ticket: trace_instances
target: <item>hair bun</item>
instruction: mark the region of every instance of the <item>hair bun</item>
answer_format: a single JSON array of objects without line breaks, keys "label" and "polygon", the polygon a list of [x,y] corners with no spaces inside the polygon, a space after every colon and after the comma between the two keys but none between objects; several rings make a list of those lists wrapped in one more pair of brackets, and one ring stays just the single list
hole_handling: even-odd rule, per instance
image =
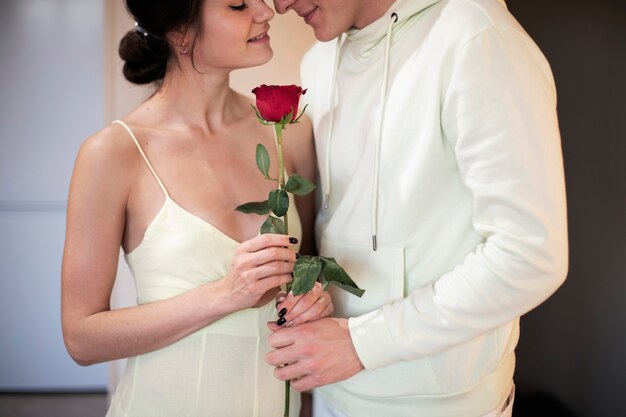
[{"label": "hair bun", "polygon": [[151,35],[146,36],[133,28],[120,40],[119,53],[120,57],[125,61],[123,69],[124,77],[131,83],[142,85],[162,80],[166,72],[167,62],[170,55],[170,49],[168,43]]}]

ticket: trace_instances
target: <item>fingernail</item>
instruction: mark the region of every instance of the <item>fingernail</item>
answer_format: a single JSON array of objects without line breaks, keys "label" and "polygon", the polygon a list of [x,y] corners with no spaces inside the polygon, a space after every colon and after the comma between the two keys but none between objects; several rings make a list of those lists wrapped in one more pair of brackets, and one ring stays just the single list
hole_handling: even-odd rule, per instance
[{"label": "fingernail", "polygon": [[282,318],[287,313],[287,309],[286,308],[282,308],[278,313],[278,317]]},{"label": "fingernail", "polygon": [[298,239],[294,237],[290,237],[289,240],[290,243],[292,244],[296,244],[298,243]]},{"label": "fingernail", "polygon": [[295,254],[296,259],[298,259],[302,256],[298,253]]},{"label": "fingernail", "polygon": [[276,321],[276,324],[279,326],[281,326],[286,323],[286,319],[283,317],[282,317],[280,318]]}]

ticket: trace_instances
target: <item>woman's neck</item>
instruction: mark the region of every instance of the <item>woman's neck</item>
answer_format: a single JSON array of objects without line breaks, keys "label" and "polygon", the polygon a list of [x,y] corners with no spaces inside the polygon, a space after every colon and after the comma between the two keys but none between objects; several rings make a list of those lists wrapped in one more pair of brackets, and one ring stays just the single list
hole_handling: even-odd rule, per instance
[{"label": "woman's neck", "polygon": [[229,86],[229,73],[225,71],[213,74],[175,69],[168,71],[159,90],[151,97],[148,104],[163,117],[163,121],[182,129],[198,129],[210,134],[239,119],[241,114],[241,107],[238,102],[237,95]]}]

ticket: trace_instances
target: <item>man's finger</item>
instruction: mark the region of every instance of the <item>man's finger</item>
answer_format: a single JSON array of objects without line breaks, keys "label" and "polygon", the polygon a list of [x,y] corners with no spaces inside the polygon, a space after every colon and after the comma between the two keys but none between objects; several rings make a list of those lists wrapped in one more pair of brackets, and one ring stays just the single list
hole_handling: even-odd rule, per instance
[{"label": "man's finger", "polygon": [[[268,341],[270,346],[276,349],[280,349],[293,344],[298,339],[297,332],[297,328],[288,328],[284,327],[277,329],[268,337]],[[268,328],[272,329],[274,327],[270,327],[270,323],[268,323]]]},{"label": "man's finger", "polygon": [[295,380],[303,377],[307,375],[305,368],[301,362],[292,362],[287,365],[283,366],[276,366],[274,371],[274,375],[277,379],[285,381],[290,380]]},{"label": "man's finger", "polygon": [[291,366],[295,365],[302,356],[298,351],[290,346],[277,350],[273,350],[269,352],[265,355],[265,362],[272,366],[279,367],[283,367],[287,364],[293,364]]},{"label": "man's finger", "polygon": [[315,377],[311,375],[306,375],[300,378],[291,380],[291,387],[297,391],[303,392],[320,386],[324,384],[319,383]]}]

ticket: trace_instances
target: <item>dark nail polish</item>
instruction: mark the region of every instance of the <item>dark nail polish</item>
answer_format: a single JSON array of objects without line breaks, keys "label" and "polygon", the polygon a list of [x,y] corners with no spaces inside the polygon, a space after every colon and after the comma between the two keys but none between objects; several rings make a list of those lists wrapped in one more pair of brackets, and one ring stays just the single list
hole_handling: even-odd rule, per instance
[{"label": "dark nail polish", "polygon": [[302,256],[298,253],[295,254],[296,260],[297,260]]},{"label": "dark nail polish", "polygon": [[278,313],[278,317],[283,318],[287,312],[287,309],[286,308],[282,308]]},{"label": "dark nail polish", "polygon": [[286,319],[283,317],[282,317],[280,318],[276,321],[276,324],[279,326],[281,326],[286,323]]},{"label": "dark nail polish", "polygon": [[293,237],[291,237],[290,236],[289,241],[292,244],[296,244],[298,243],[298,239]]}]

